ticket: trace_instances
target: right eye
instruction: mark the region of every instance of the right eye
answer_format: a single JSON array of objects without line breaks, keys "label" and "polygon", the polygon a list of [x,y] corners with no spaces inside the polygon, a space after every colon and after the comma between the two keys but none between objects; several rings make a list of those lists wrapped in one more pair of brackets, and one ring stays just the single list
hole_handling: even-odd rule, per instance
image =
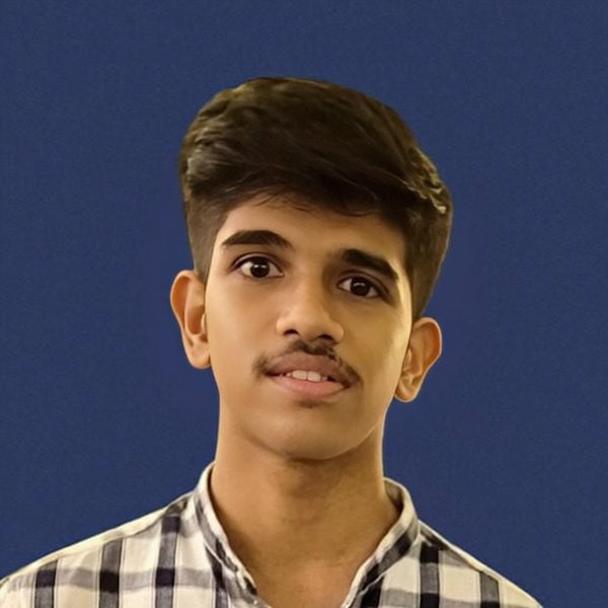
[{"label": "right eye", "polygon": [[253,279],[261,279],[272,278],[265,276],[259,276],[260,273],[263,274],[265,269],[270,265],[277,267],[272,261],[265,257],[261,256],[251,256],[240,261],[235,265],[235,269],[240,269],[246,265],[252,275],[245,273],[245,277]]}]

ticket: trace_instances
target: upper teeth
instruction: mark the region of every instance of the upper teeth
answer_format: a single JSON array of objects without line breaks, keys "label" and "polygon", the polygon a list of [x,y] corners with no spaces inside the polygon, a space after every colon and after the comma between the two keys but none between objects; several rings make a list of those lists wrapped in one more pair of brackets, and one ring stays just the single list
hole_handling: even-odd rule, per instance
[{"label": "upper teeth", "polygon": [[324,376],[315,371],[295,370],[281,375],[292,377],[301,380],[306,380],[315,382],[326,381],[328,380],[328,376]]}]

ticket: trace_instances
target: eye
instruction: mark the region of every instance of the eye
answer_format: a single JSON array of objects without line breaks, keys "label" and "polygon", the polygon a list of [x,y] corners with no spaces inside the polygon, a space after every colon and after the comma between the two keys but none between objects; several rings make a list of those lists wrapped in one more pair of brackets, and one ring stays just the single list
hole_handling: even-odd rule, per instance
[{"label": "eye", "polygon": [[264,268],[269,265],[277,266],[267,258],[260,256],[253,256],[242,260],[235,265],[235,269],[239,269],[247,265],[253,274],[255,276],[245,275],[249,278],[259,279],[270,278],[266,276],[260,276],[260,274],[264,274]]},{"label": "eye", "polygon": [[[244,273],[247,278],[262,280],[273,277],[267,275],[267,267],[272,266],[278,268],[276,264],[267,258],[262,256],[252,256],[239,261],[234,265],[234,269],[247,268],[251,274],[247,272]],[[373,299],[378,297],[382,297],[382,290],[372,282],[361,276],[352,276],[340,282],[351,281],[352,294],[365,299]],[[375,290],[375,295],[369,296],[369,289]],[[366,294],[361,294],[362,290]]]},{"label": "eye", "polygon": [[[354,295],[370,299],[381,296],[380,290],[374,284],[363,277],[350,277],[344,280],[347,281],[352,281],[351,286],[356,286]],[[363,291],[369,293],[369,288],[370,288],[376,291],[376,296],[367,297],[359,292]],[[363,288],[361,289],[360,285],[363,285]]]}]

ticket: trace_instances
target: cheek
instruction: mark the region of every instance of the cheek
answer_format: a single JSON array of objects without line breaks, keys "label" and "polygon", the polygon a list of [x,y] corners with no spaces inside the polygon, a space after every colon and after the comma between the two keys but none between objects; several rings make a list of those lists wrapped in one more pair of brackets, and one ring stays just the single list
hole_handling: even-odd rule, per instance
[{"label": "cheek", "polygon": [[244,302],[232,296],[225,290],[220,296],[217,289],[213,294],[209,294],[206,303],[210,348],[219,348],[243,338],[245,333],[250,325],[250,319],[252,315],[250,307]]},{"label": "cheek", "polygon": [[[219,388],[222,378],[228,378],[235,387],[242,383],[235,379],[235,371],[242,379],[252,378],[254,360],[263,354],[262,349],[264,337],[261,333],[262,327],[258,312],[252,310],[251,306],[244,302],[224,297],[220,300],[209,298],[206,304],[207,308],[207,334],[213,372]],[[226,390],[230,390],[231,386],[226,386]]]},{"label": "cheek", "polygon": [[239,349],[237,349],[235,343],[239,337],[239,332],[237,319],[235,319],[230,308],[208,297],[206,304],[206,315],[207,337],[213,372],[217,382],[224,374],[227,360],[230,360],[231,356],[238,357]]},{"label": "cheek", "polygon": [[384,340],[375,341],[366,352],[367,370],[368,397],[375,403],[388,406],[392,399],[399,380],[406,346],[394,338],[394,334],[387,334]]}]

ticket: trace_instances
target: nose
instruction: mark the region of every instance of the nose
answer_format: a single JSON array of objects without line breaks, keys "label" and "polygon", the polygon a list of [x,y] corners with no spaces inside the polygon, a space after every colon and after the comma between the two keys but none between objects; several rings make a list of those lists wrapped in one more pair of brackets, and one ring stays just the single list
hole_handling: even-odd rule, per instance
[{"label": "nose", "polygon": [[286,295],[282,312],[276,324],[277,332],[282,335],[295,331],[303,340],[310,342],[321,337],[330,339],[337,343],[342,340],[344,332],[342,325],[333,314],[326,289],[318,278],[304,277],[298,283],[297,287]]}]

